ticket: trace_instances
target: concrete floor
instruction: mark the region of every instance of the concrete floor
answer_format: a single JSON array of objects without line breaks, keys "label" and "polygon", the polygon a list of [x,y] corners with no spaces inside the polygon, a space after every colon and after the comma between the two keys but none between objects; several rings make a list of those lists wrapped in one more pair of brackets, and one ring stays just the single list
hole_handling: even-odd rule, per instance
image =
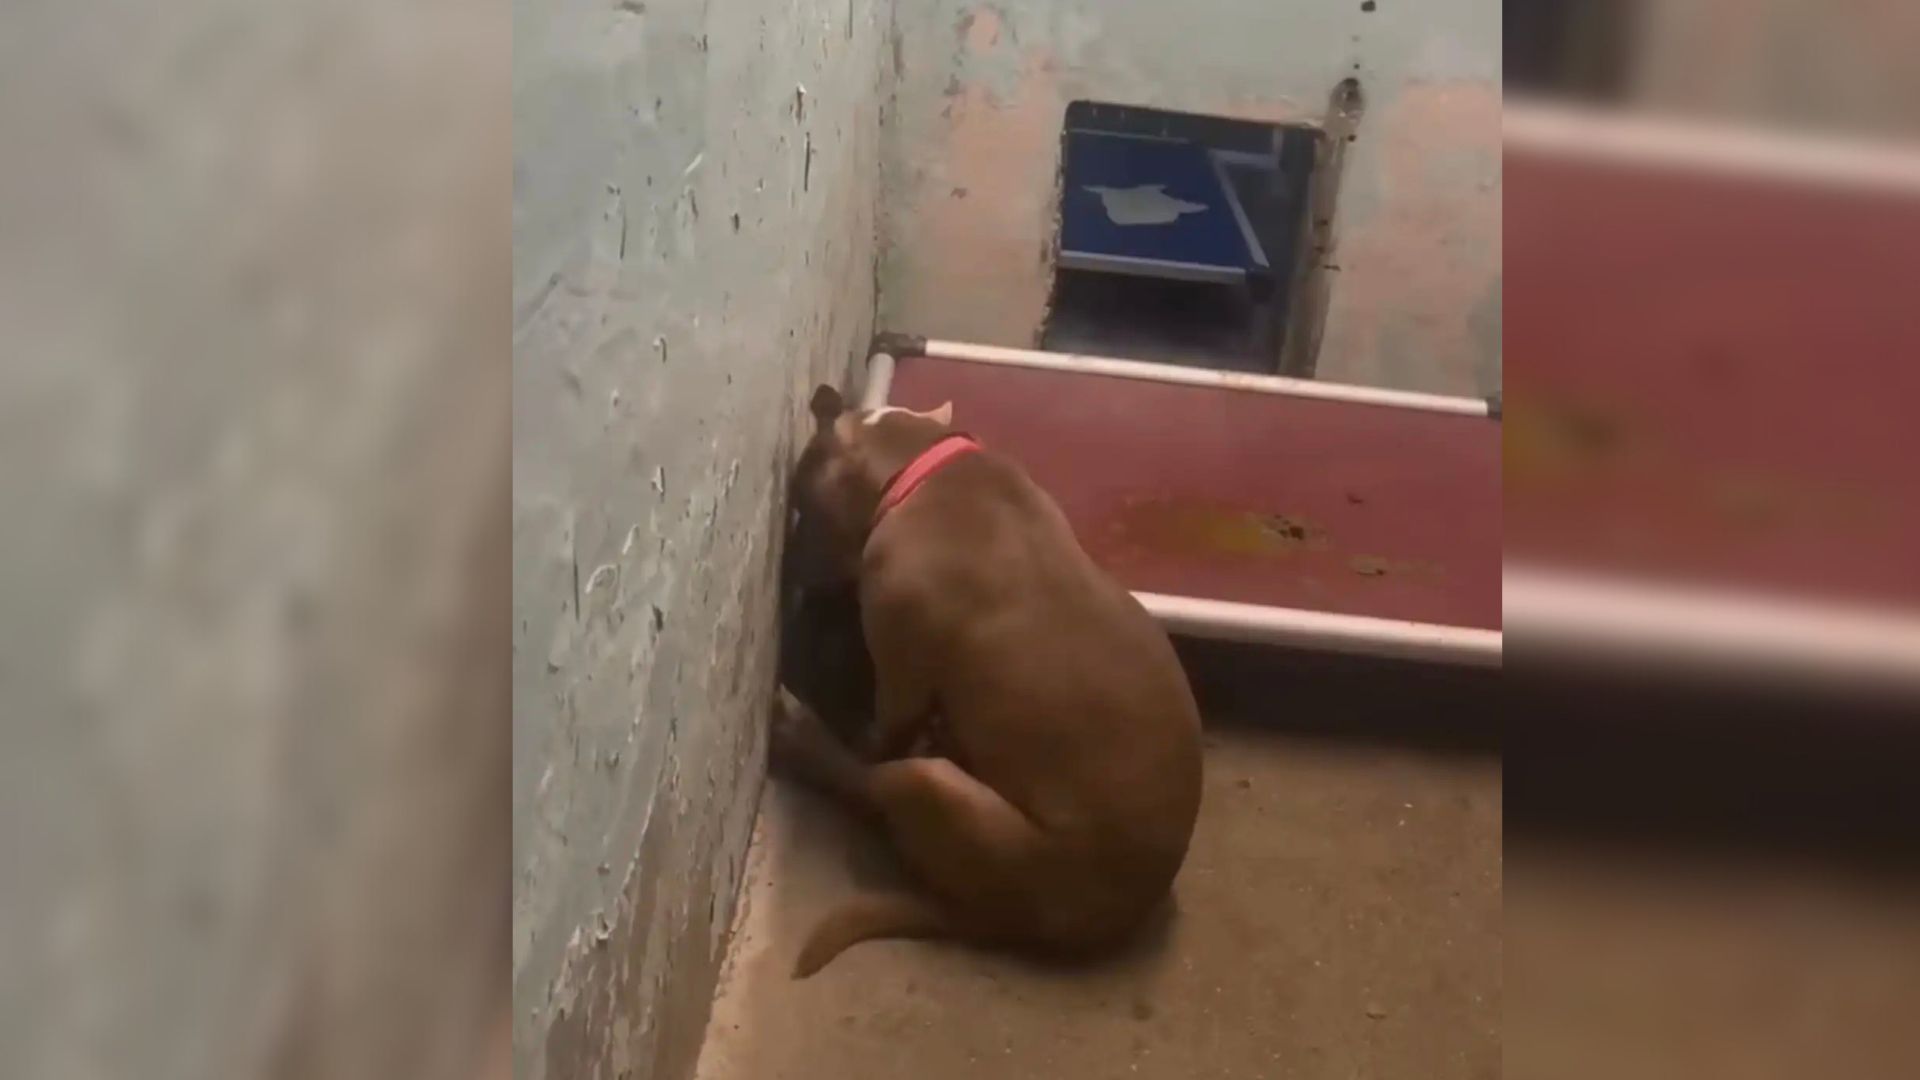
[{"label": "concrete floor", "polygon": [[1587,850],[1530,843],[1517,844],[1508,881],[1507,932],[1513,947],[1509,977],[1515,992],[1505,1016],[1510,1074],[1552,1080],[1789,1080],[1796,1077],[1909,1078],[1920,1074],[1920,1032],[1912,1022],[1912,1004],[1920,993],[1920,884],[1909,869],[1897,874],[1834,867],[1817,860],[1701,850]]},{"label": "concrete floor", "polygon": [[1207,795],[1193,848],[1177,887],[1177,915],[1127,955],[1093,968],[1062,969],[939,943],[873,942],[855,947],[810,981],[787,977],[801,939],[817,917],[861,882],[883,874],[885,855],[812,794],[770,783],[756,830],[745,897],[698,1073],[701,1080],[771,1080],[786,1078],[1129,1077],[1203,1078],[1360,1077],[1479,1078],[1501,1074],[1502,954],[1501,782],[1499,757],[1223,726],[1208,734]]}]

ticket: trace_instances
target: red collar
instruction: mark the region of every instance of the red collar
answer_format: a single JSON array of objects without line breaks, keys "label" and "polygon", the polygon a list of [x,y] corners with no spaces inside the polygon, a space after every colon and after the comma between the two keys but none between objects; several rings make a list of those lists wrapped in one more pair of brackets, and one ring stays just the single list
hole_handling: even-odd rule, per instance
[{"label": "red collar", "polygon": [[982,449],[979,443],[969,435],[955,433],[943,437],[911,461],[891,478],[882,490],[880,500],[873,519],[876,524],[889,512],[903,502],[922,484],[937,471],[953,460]]}]

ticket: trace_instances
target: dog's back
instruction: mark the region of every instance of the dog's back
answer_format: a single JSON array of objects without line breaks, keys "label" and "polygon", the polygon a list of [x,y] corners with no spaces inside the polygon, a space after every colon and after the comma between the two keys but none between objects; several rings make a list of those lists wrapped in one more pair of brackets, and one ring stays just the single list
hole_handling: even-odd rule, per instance
[{"label": "dog's back", "polygon": [[1090,561],[1055,502],[1016,465],[988,452],[956,461],[881,524],[870,542],[862,583],[864,606],[899,604],[914,608],[935,677],[938,720],[952,757],[1054,836],[1121,894],[1104,898],[1125,906],[1159,900],[1182,861],[1198,810],[1201,782],[1199,721],[1192,695],[1166,635],[1134,598]]}]

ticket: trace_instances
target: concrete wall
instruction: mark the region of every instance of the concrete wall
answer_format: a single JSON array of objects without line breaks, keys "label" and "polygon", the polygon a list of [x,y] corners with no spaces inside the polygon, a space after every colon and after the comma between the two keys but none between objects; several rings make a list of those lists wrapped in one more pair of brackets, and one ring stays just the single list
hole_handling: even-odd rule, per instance
[{"label": "concrete wall", "polygon": [[723,4],[697,0],[516,0],[514,8],[514,421],[513,1025],[517,1076],[670,1079],[693,1063],[749,838],[761,775],[763,718],[775,677],[776,563],[784,481],[813,383],[844,378],[870,335],[885,7],[874,0],[799,0],[786,4]]},{"label": "concrete wall", "polygon": [[304,0],[275,3],[0,4],[0,137],[11,150],[0,181],[0,491],[0,971],[0,1075],[11,1080],[476,1077],[506,1024],[509,726],[506,625],[508,549],[508,12],[446,1]]},{"label": "concrete wall", "polygon": [[1108,0],[898,0],[890,56],[897,81],[886,124],[881,324],[887,329],[1008,345],[1031,345],[1040,330],[1048,289],[1059,132],[1066,103],[1085,98],[1275,121],[1319,121],[1341,79],[1359,78],[1367,106],[1345,165],[1331,264],[1332,293],[1318,371],[1323,379],[1479,394],[1498,388],[1500,367],[1500,6],[1498,0],[1380,0],[1367,12],[1359,0],[1182,0],[1176,3],[1113,3]]}]

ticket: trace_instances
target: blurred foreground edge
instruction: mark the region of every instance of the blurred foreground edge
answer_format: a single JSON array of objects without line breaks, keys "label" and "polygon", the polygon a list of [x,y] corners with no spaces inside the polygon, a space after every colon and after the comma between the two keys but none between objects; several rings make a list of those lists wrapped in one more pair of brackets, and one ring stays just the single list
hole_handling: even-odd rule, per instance
[{"label": "blurred foreground edge", "polygon": [[1814,689],[1920,699],[1920,508],[1911,471],[1920,451],[1912,404],[1920,399],[1920,322],[1912,314],[1920,238],[1920,149],[1549,105],[1517,103],[1505,111],[1507,417],[1505,427],[1507,565],[1503,610],[1517,658],[1673,676],[1793,681]]}]

